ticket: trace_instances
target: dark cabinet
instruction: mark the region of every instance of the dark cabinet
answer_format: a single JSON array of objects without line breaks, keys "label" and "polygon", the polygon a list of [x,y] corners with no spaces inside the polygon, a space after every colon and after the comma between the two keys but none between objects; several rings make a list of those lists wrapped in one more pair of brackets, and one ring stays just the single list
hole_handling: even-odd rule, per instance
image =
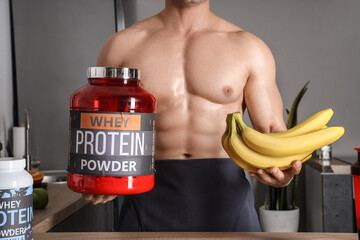
[{"label": "dark cabinet", "polygon": [[59,224],[53,228],[48,232],[112,232],[116,229],[119,210],[121,205],[123,201],[123,197],[119,196],[112,201],[105,204],[101,204],[93,205],[89,203]]}]

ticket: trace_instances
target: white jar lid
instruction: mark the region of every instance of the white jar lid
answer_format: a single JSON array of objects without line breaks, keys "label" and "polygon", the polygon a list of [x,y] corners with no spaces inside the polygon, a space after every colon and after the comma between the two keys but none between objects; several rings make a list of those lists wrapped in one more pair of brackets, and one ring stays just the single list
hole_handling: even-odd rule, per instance
[{"label": "white jar lid", "polygon": [[26,165],[26,162],[24,158],[6,157],[2,158],[0,158],[0,170],[11,169],[24,169]]}]

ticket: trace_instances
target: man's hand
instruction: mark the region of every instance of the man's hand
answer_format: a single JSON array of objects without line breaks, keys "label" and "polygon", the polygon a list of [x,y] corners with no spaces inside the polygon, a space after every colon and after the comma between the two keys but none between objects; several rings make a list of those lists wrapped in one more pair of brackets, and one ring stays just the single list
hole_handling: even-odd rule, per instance
[{"label": "man's hand", "polygon": [[292,167],[284,171],[279,170],[277,167],[271,167],[270,170],[270,174],[265,171],[261,169],[257,169],[257,173],[250,173],[250,175],[259,181],[267,185],[275,187],[284,187],[288,185],[291,181],[295,175],[299,174],[302,166],[301,162],[299,160],[295,160],[297,161],[292,162]]},{"label": "man's hand", "polygon": [[114,199],[117,195],[104,195],[88,194],[82,194],[83,198],[88,201],[95,205],[99,203],[105,203]]}]

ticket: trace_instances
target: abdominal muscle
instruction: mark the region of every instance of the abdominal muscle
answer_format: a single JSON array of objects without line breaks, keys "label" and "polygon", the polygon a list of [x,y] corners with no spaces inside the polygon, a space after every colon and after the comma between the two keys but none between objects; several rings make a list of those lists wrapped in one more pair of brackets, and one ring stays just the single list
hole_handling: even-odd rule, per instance
[{"label": "abdominal muscle", "polygon": [[227,105],[216,104],[194,96],[179,106],[171,108],[162,108],[161,103],[158,103],[158,113],[156,133],[156,141],[155,160],[172,159],[190,159],[213,158],[229,158],[223,148],[221,142],[221,138],[225,130],[226,124],[225,120],[227,114],[232,112],[242,104],[236,103],[236,108],[234,103]]},{"label": "abdominal muscle", "polygon": [[221,138],[225,130],[227,114],[237,111],[243,111],[243,91],[249,75],[246,52],[235,39],[239,30],[237,27],[225,25],[220,28],[229,30],[196,32],[186,37],[174,31],[167,31],[163,29],[143,35],[148,36],[134,46],[129,54],[123,54],[121,65],[142,70],[140,85],[155,96],[157,100],[157,111],[155,153],[155,160],[168,159],[228,158],[221,144]]}]

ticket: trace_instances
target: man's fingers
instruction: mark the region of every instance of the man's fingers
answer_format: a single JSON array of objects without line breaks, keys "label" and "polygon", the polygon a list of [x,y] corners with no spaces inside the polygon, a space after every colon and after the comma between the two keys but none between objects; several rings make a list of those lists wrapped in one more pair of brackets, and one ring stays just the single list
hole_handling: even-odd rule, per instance
[{"label": "man's fingers", "polygon": [[117,195],[104,195],[88,194],[82,194],[84,199],[88,201],[92,204],[95,205],[101,203],[105,203],[114,199]]},{"label": "man's fingers", "polygon": [[91,204],[95,205],[103,202],[102,201],[103,196],[101,195],[92,195],[92,198],[89,200]]},{"label": "man's fingers", "polygon": [[278,181],[280,182],[284,180],[285,176],[284,172],[279,170],[279,168],[275,167],[271,167],[270,170],[271,175]]},{"label": "man's fingers", "polygon": [[83,193],[82,196],[85,200],[90,201],[93,199],[93,195],[91,194],[89,194]]},{"label": "man's fingers", "polygon": [[264,184],[268,185],[270,184],[266,182],[261,179],[257,173],[250,173],[250,176],[253,177],[260,182]]},{"label": "man's fingers", "polygon": [[292,163],[292,167],[289,169],[285,171],[281,171],[278,167],[272,167],[269,169],[269,173],[268,173],[262,169],[258,169],[256,173],[250,173],[250,175],[259,181],[267,185],[273,186],[276,187],[282,187],[286,186],[290,183],[294,176],[300,173],[302,166],[302,165],[301,161],[297,160],[293,162]]},{"label": "man's fingers", "polygon": [[275,184],[275,179],[267,173],[262,169],[258,169],[257,172],[257,174],[253,174],[258,178],[255,178],[265,184],[270,185],[268,184],[272,185]]},{"label": "man's fingers", "polygon": [[258,173],[250,173],[250,176],[254,177],[256,179],[266,185],[269,185],[275,187],[281,187],[285,186],[290,182],[292,178],[292,174],[286,174],[282,171],[277,168],[278,167],[274,167],[270,169],[270,173],[268,173],[260,168],[257,172]]},{"label": "man's fingers", "polygon": [[292,162],[292,167],[291,169],[292,175],[298,175],[300,173],[302,166],[302,165],[301,161],[297,160]]},{"label": "man's fingers", "polygon": [[115,198],[116,198],[117,195],[105,195],[103,198],[102,203],[105,203],[111,201]]}]

